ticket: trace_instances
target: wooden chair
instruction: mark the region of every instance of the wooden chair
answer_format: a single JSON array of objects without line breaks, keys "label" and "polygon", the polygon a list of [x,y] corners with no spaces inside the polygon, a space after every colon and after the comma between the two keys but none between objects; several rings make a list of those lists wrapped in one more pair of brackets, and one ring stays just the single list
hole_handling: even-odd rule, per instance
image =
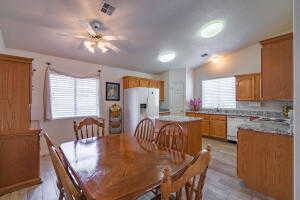
[{"label": "wooden chair", "polygon": [[[75,120],[73,123],[75,124],[73,125],[76,138],[76,140],[78,140],[93,137],[97,137],[104,136],[105,122],[106,121],[102,118],[98,118],[101,119],[98,121],[95,119],[91,117],[87,117],[89,118],[86,118],[77,125]],[[101,132],[100,134],[100,129],[102,129]],[[90,134],[88,133],[91,132]]]},{"label": "wooden chair", "polygon": [[58,151],[51,141],[48,135],[45,132],[44,137],[45,139],[47,144],[50,155],[54,168],[55,172],[57,176],[57,185],[60,192],[59,199],[60,200],[64,199],[71,200],[83,200],[85,199],[82,193],[74,184],[74,183],[69,174],[60,156],[59,155]]},{"label": "wooden chair", "polygon": [[[207,148],[198,153],[195,157],[193,161],[183,172],[179,172],[179,175],[172,177],[170,175],[169,169],[164,169],[164,174],[160,186],[161,195],[161,199],[169,199],[172,193],[176,193],[176,200],[184,199],[189,200],[201,200],[203,195],[202,191],[204,186],[206,175],[207,170],[211,157],[211,148],[208,144]],[[183,191],[181,190],[185,189],[185,196]]]},{"label": "wooden chair", "polygon": [[160,129],[156,139],[156,142],[159,147],[161,147],[177,151],[182,152],[184,151],[185,147],[185,139],[182,127],[177,123],[170,123],[163,125]]},{"label": "wooden chair", "polygon": [[154,141],[155,138],[154,133],[154,127],[155,129],[153,122],[150,118],[146,118],[142,120],[138,123],[138,124],[135,130],[135,132],[134,136],[139,139],[149,141],[151,142]]}]

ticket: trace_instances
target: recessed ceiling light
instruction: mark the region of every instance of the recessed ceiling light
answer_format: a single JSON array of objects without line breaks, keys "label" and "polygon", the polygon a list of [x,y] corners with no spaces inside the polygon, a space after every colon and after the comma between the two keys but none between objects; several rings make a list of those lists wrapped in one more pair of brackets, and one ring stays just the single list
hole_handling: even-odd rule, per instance
[{"label": "recessed ceiling light", "polygon": [[206,24],[201,27],[200,32],[200,36],[204,38],[210,38],[215,36],[221,32],[224,28],[225,24],[224,20],[213,20]]},{"label": "recessed ceiling light", "polygon": [[158,60],[161,62],[168,62],[172,60],[176,57],[176,53],[172,51],[167,51],[169,52],[164,52],[160,54],[159,53]]}]

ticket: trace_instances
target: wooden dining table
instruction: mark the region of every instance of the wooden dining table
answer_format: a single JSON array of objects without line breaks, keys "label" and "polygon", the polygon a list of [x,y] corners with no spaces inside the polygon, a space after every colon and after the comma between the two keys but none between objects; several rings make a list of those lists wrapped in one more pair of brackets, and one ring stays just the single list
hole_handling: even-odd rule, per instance
[{"label": "wooden dining table", "polygon": [[91,138],[63,143],[60,147],[62,153],[71,172],[83,191],[87,199],[103,200],[122,199],[131,199],[136,198],[148,191],[158,186],[163,176],[163,169],[169,168],[171,175],[179,174],[184,168],[190,164],[193,158],[192,156],[169,150],[158,148],[156,144],[138,139],[129,134],[116,134],[98,138]]}]

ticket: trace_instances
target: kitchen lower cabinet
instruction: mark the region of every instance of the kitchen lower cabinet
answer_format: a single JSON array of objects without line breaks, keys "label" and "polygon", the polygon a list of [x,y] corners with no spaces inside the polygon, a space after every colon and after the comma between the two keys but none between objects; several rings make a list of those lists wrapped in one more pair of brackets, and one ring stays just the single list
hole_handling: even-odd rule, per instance
[{"label": "kitchen lower cabinet", "polygon": [[210,122],[210,136],[222,139],[226,139],[227,135],[227,126],[226,121],[217,120],[213,120],[211,121]]},{"label": "kitchen lower cabinet", "polygon": [[237,157],[237,163],[238,177],[243,180],[247,188],[248,188],[279,200],[293,200],[293,136],[283,135],[253,131],[249,130],[239,129],[238,134]]},{"label": "kitchen lower cabinet", "polygon": [[188,112],[187,111],[186,116],[194,117],[198,117],[202,118],[201,123],[201,132],[203,136],[207,136],[224,140],[228,139],[227,138],[227,116],[223,115],[209,114],[198,113]]}]

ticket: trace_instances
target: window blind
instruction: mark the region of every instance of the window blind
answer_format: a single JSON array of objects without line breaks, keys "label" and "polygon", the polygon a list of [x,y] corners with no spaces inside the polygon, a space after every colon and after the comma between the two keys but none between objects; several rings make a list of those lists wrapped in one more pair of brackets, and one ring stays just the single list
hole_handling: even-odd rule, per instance
[{"label": "window blind", "polygon": [[209,80],[206,80],[202,81],[202,104],[203,108],[236,108],[236,88],[235,77],[230,77],[226,78],[221,78]]},{"label": "window blind", "polygon": [[99,116],[99,80],[95,78],[76,78],[68,76],[55,73],[49,73],[50,89],[50,97],[52,116],[53,119],[65,118],[72,117],[95,116]]}]

